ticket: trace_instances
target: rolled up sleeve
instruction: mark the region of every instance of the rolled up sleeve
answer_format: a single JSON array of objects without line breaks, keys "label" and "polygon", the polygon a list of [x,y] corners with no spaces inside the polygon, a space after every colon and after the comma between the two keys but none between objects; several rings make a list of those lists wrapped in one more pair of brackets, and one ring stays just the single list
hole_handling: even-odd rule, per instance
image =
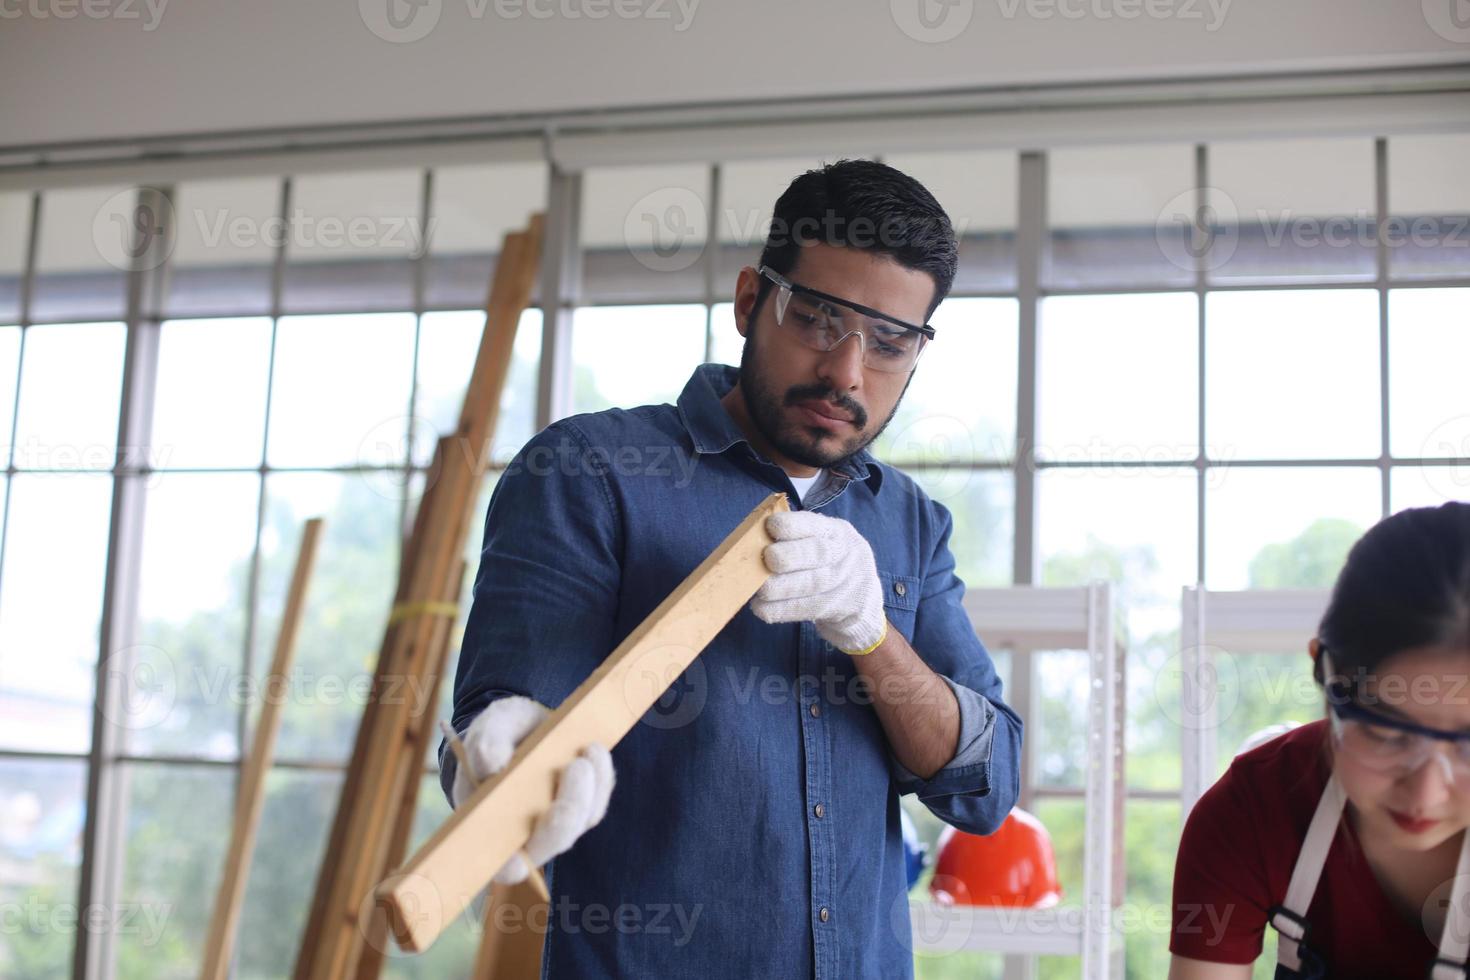
[{"label": "rolled up sleeve", "polygon": [[949,685],[959,704],[960,736],[954,758],[926,781],[890,757],[899,794],[916,794],[929,810],[947,823],[969,833],[990,834],[998,828],[1018,800],[1022,722],[1002,699],[1002,686],[990,656],[975,631],[963,606],[964,584],[955,573],[955,563],[948,544],[953,522],[947,509],[934,502],[936,539],[917,612],[913,646],[921,658]]},{"label": "rolled up sleeve", "polygon": [[[461,734],[489,703],[507,695],[523,695],[554,709],[590,675],[612,649],[621,576],[622,533],[620,515],[604,470],[596,466],[587,442],[573,423],[563,420],[534,437],[509,464],[492,493],[454,685],[453,725]],[[454,758],[440,742],[441,785],[450,796],[454,778]]]}]

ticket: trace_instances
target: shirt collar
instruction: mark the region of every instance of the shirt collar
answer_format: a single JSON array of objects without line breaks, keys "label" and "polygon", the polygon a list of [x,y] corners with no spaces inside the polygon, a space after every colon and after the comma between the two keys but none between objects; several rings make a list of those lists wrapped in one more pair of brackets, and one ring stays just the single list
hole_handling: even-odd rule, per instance
[{"label": "shirt collar", "polygon": [[[738,368],[726,365],[710,363],[697,367],[678,398],[677,409],[697,453],[720,454],[739,443],[750,444],[720,400],[735,386],[739,376]],[[840,464],[831,467],[832,471],[846,478],[864,481],[876,496],[882,484],[882,468],[867,450],[863,449]]]}]

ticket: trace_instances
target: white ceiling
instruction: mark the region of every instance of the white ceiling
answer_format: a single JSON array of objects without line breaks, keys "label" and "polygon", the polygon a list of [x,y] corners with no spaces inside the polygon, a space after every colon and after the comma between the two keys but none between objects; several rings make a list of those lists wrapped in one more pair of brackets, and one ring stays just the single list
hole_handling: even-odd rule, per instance
[{"label": "white ceiling", "polygon": [[[38,0],[15,7],[22,17],[0,21],[0,147],[150,135],[534,112],[1106,80],[1132,80],[1432,64],[1470,60],[1470,30],[1457,31],[1447,12],[1455,0],[687,0],[416,0],[303,3],[292,0],[88,0]],[[424,37],[397,44],[386,18],[389,3],[415,27],[433,25]],[[916,17],[919,5],[948,17],[937,30],[956,36],[932,42]]]}]

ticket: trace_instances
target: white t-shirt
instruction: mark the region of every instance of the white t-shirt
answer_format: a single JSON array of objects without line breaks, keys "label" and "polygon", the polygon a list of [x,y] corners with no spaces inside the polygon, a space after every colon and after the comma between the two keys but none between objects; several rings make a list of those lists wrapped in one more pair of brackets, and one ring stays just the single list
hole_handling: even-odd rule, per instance
[{"label": "white t-shirt", "polygon": [[824,481],[827,471],[823,469],[818,471],[814,476],[802,478],[788,475],[790,480],[798,494],[798,498],[804,502],[806,496],[815,488],[819,487]]}]

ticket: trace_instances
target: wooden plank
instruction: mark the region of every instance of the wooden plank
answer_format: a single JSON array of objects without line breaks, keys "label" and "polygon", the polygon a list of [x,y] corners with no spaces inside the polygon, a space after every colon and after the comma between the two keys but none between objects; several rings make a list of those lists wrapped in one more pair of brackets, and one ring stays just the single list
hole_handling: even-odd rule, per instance
[{"label": "wooden plank", "polygon": [[[455,756],[457,768],[467,774],[472,789],[478,785],[478,781],[473,781],[472,766],[467,750],[458,735],[446,721],[442,723],[444,738]],[[549,890],[541,870],[523,848],[517,853],[527,865],[529,872],[526,878],[537,898],[545,902],[550,902]],[[395,867],[403,861],[401,857],[394,863]]]},{"label": "wooden plank", "polygon": [[[481,941],[470,977],[474,980],[540,980],[546,928],[550,912],[549,902],[539,897],[528,881],[511,886],[492,884],[486,896],[486,906]],[[509,927],[504,931],[497,927],[502,920]]]},{"label": "wooden plank", "polygon": [[518,748],[506,768],[482,784],[400,871],[378,888],[378,897],[386,905],[395,937],[404,950],[422,952],[475,897],[510,856],[526,844],[537,817],[548,809],[554,796],[556,775],[592,741],[613,747],[748,601],[769,575],[762,553],[771,540],[764,526],[769,515],[788,509],[785,494],[773,494],[760,504],[606,659]]},{"label": "wooden plank", "polygon": [[539,268],[545,216],[538,213],[532,215],[528,229],[506,237],[486,304],[486,326],[461,411],[458,430],[478,435],[471,447],[479,453],[493,436],[499,412],[501,397],[512,361],[512,350],[519,319],[529,304]]},{"label": "wooden plank", "polygon": [[241,776],[229,846],[207,936],[205,956],[201,976],[202,980],[227,980],[264,797],[264,782],[272,761],[284,699],[269,694],[284,689],[293,658],[305,601],[305,594],[319,543],[324,520],[314,517],[305,523],[265,691],[267,692],[257,725],[250,755]]},{"label": "wooden plank", "polygon": [[[416,778],[418,762],[405,751],[419,719],[409,698],[417,681],[420,691],[430,672],[428,662],[440,632],[450,627],[442,616],[416,616],[389,628],[381,664],[384,676],[400,696],[386,689],[371,707],[375,709],[365,748],[366,766],[357,797],[346,814],[339,863],[326,888],[324,928],[309,976],[319,980],[337,980],[353,973],[368,934],[361,916],[371,912],[371,895],[384,870],[382,863],[392,831],[394,802],[401,797],[406,780]],[[431,473],[435,481],[435,507],[421,507],[415,526],[416,538],[400,606],[416,607],[439,599],[446,589],[451,563],[459,562],[485,467],[485,452],[498,411],[499,391],[508,372],[515,327],[533,288],[539,246],[540,219],[533,219],[531,231],[507,236],[488,307],[486,326],[457,431],[440,439]]]},{"label": "wooden plank", "polygon": [[[420,766],[410,769],[410,778],[405,779],[392,834],[380,859],[376,862],[378,879],[402,862],[407,852],[417,811],[417,801],[422,781]],[[438,733],[436,713],[451,636],[451,630],[445,630],[433,654],[433,680],[424,700],[428,708],[423,712],[417,727],[414,743],[408,754],[409,760],[426,758],[433,739]],[[365,931],[365,941],[355,969],[356,980],[375,980],[381,973],[389,946],[386,912],[375,906],[362,926]],[[455,590],[447,605],[456,609],[456,618],[467,564],[462,560],[454,578]]]},{"label": "wooden plank", "polygon": [[[371,699],[364,710],[293,975],[298,980],[338,980],[352,974],[368,937],[359,920],[384,869],[382,865],[397,825],[394,805],[405,793],[406,780],[416,778],[422,757],[410,758],[421,714],[433,705],[412,706],[410,695],[432,685],[438,670],[433,653],[449,624],[442,615],[417,615],[401,620],[390,617],[379,656]],[[395,594],[395,609],[432,607],[450,590],[472,520],[512,352],[515,328],[535,284],[542,220],[534,215],[528,231],[506,235],[487,306],[486,325],[457,428],[440,439],[430,469],[430,482],[416,514]]]},{"label": "wooden plank", "polygon": [[[413,683],[421,682],[436,628],[443,629],[445,616],[416,616],[390,626],[385,675],[389,682],[376,701],[374,723],[370,731],[359,797],[350,803],[340,863],[328,882],[327,914],[312,976],[322,980],[346,977],[351,973],[365,936],[358,927],[394,817],[392,803],[400,795],[407,762],[405,748],[411,738]],[[425,539],[411,571],[406,605],[413,608],[440,598],[446,589],[451,557],[457,557],[451,541],[463,542],[455,512],[467,494],[470,477],[463,463],[447,462],[439,476],[445,488],[446,506],[432,514],[425,528]],[[453,455],[451,440],[441,439],[442,458]]]},{"label": "wooden plank", "polygon": [[[332,882],[342,867],[350,811],[363,794],[362,784],[369,765],[368,747],[379,720],[378,709],[383,691],[392,683],[388,653],[380,652],[368,700],[358,727],[326,848],[318,867],[317,879],[310,911],[299,942],[297,959],[293,969],[293,980],[309,980],[317,957],[323,946],[322,940],[329,919],[336,921],[328,906]],[[421,550],[427,516],[437,510],[442,492],[441,481],[434,479],[427,481],[399,561],[398,580],[393,601],[394,608],[400,608],[405,601],[411,584],[409,570],[415,567]],[[429,472],[437,474],[442,445],[436,445],[436,454]]]}]

